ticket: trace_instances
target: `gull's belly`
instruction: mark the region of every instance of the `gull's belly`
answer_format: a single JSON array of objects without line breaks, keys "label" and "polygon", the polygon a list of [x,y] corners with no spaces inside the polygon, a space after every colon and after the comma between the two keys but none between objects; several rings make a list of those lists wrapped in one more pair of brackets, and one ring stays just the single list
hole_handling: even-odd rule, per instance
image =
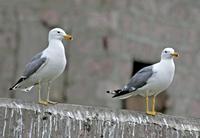
[{"label": "gull's belly", "polygon": [[158,83],[153,83],[150,85],[148,85],[143,88],[139,90],[138,89],[138,94],[142,96],[144,96],[148,95],[149,96],[156,95],[163,91],[167,88],[164,83],[160,82]]},{"label": "gull's belly", "polygon": [[66,64],[66,59],[64,58],[56,58],[54,59],[49,59],[44,67],[39,70],[38,71],[33,77],[32,75],[33,80],[36,81],[52,81],[62,74],[65,68]]},{"label": "gull's belly", "polygon": [[150,95],[156,95],[163,91],[167,89],[170,84],[169,81],[165,80],[161,80],[163,81],[159,81],[159,82],[152,85],[149,89],[148,95],[152,96]]},{"label": "gull's belly", "polygon": [[168,88],[171,83],[173,79],[173,74],[169,73],[166,74],[166,72],[160,72],[160,73],[155,76],[155,77],[150,80],[148,85],[146,85],[142,90],[141,88],[141,92],[137,93],[141,95],[141,96],[145,96],[147,94],[148,96],[157,95],[161,92],[162,92]]}]

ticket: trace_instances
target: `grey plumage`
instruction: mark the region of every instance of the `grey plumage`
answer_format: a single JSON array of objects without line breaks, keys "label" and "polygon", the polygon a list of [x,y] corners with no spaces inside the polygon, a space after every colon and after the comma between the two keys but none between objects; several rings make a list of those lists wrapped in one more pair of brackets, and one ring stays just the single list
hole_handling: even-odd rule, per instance
[{"label": "grey plumage", "polygon": [[25,68],[25,72],[24,70],[22,77],[23,76],[27,78],[29,77],[34,73],[44,64],[47,59],[48,58],[44,57],[42,59],[41,55],[42,57],[42,53],[38,53],[38,54],[34,56],[31,60],[32,61],[28,63]]},{"label": "grey plumage", "polygon": [[133,76],[129,82],[123,89],[115,90],[115,92],[116,94],[112,97],[116,97],[124,95],[137,90],[138,89],[146,85],[148,80],[153,74],[154,73],[152,69],[154,67],[150,66],[147,66],[149,67],[146,67],[140,70]]},{"label": "grey plumage", "polygon": [[36,54],[26,66],[24,71],[22,75],[18,81],[10,88],[8,89],[10,90],[14,89],[19,86],[18,85],[18,84],[30,77],[33,73],[34,73],[46,62],[47,58],[45,57],[40,57],[42,56],[42,52],[37,54]]},{"label": "grey plumage", "polygon": [[[38,103],[41,104],[46,105],[51,104],[55,104],[58,102],[51,101],[50,98],[50,90],[52,82],[62,74],[66,66],[67,62],[65,54],[65,49],[62,40],[71,40],[73,39],[71,35],[70,34],[66,34],[65,31],[60,28],[55,28],[51,30],[50,29],[48,36],[48,47],[46,48],[41,52],[34,56],[31,60],[26,66],[24,71],[20,78],[14,86],[9,89],[12,90],[18,90],[26,92],[30,91],[33,87],[37,85],[38,87]],[[43,83],[47,84],[47,96],[46,100],[42,100],[41,95],[41,87]]]},{"label": "grey plumage", "polygon": [[[178,57],[178,53],[175,52],[173,48],[165,48],[161,53],[161,58],[159,62],[152,65],[144,68],[139,71],[133,76],[129,82],[124,88],[112,91],[106,91],[114,95],[113,97],[115,97],[119,99],[125,99],[129,97],[139,95],[145,97],[146,109],[146,113],[153,116],[157,114],[155,110],[155,100],[157,95],[167,89],[170,85],[172,83],[175,71],[175,66],[173,58]],[[152,96],[152,108],[150,111],[149,108],[149,96]]]},{"label": "grey plumage", "polygon": [[127,84],[127,88],[130,89],[132,87],[134,87],[136,91],[139,87],[140,89],[142,86],[143,88],[144,84],[145,86],[148,80],[153,74],[152,66],[147,66],[149,67],[146,67],[137,72],[131,79],[129,83]]}]

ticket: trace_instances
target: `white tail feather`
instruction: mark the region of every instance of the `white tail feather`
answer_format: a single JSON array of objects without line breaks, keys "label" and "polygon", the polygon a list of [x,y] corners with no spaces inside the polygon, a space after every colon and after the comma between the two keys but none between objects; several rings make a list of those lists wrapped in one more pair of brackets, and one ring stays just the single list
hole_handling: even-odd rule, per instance
[{"label": "white tail feather", "polygon": [[19,90],[26,92],[28,92],[35,86],[31,86],[29,87],[21,89],[23,88],[19,88]]}]

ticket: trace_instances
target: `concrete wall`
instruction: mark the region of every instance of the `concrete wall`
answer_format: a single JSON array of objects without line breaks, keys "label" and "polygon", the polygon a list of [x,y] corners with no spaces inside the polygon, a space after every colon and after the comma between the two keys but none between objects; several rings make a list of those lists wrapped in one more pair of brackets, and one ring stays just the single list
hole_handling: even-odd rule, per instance
[{"label": "concrete wall", "polygon": [[197,138],[200,136],[200,120],[192,118],[186,118],[171,116],[162,115],[158,115],[155,117],[147,116],[144,114],[137,112],[132,112],[120,110],[115,110],[104,108],[92,107],[75,105],[59,104],[55,106],[40,106],[36,104],[19,100],[5,99],[0,99],[0,137],[15,137],[19,138],[23,137],[30,138],[39,138],[43,137],[48,138],[104,138],[144,138],[148,137],[153,138],[172,138],[176,137]]},{"label": "concrete wall", "polygon": [[167,91],[169,98],[167,102],[167,113],[172,114],[188,116],[200,116],[200,87],[199,83],[200,77],[200,46],[199,48],[200,27],[200,5],[199,1],[193,0],[177,0],[173,1],[167,0],[106,0],[72,0],[62,0],[58,1],[50,0],[37,0],[33,1],[29,0],[18,0],[12,1],[0,0],[0,92],[0,97],[11,97],[21,99],[36,100],[37,96],[37,92],[24,93],[20,92],[12,93],[8,92],[8,88],[14,83],[28,61],[33,55],[47,46],[47,34],[50,27],[59,26],[72,33],[75,39],[70,43],[66,44],[66,52],[68,56],[69,66],[65,72],[56,82],[51,94],[52,99],[63,102],[88,105],[96,105],[120,108],[122,104],[118,101],[112,99],[104,92],[108,89],[114,89],[122,86],[129,80],[132,69],[132,59],[140,61],[153,63],[159,61],[161,50],[165,47],[173,47],[180,52],[181,57],[176,62],[176,73],[174,81],[172,85]]}]

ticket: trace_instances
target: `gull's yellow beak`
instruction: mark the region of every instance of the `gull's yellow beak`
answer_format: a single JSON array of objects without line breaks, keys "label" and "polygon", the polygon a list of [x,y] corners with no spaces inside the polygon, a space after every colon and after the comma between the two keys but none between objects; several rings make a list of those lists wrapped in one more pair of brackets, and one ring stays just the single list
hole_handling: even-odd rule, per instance
[{"label": "gull's yellow beak", "polygon": [[179,54],[176,52],[170,54],[174,57],[179,57]]},{"label": "gull's yellow beak", "polygon": [[73,40],[73,39],[72,35],[66,34],[68,35],[64,35],[64,39],[67,40]]}]

